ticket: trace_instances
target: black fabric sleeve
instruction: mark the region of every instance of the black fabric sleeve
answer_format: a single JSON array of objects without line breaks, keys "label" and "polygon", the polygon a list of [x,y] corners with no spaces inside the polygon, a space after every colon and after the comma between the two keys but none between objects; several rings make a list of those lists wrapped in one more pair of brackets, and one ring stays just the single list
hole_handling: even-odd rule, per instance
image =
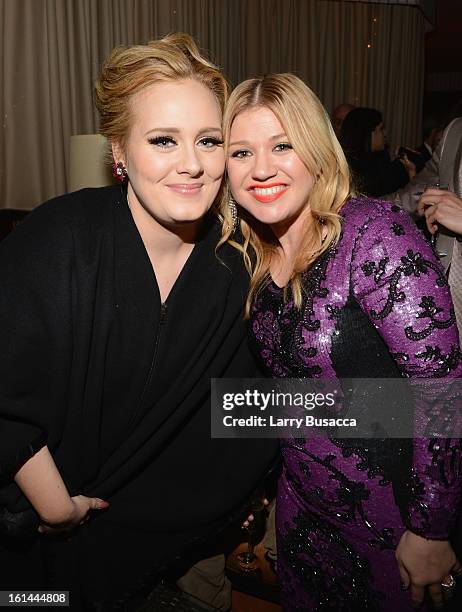
[{"label": "black fabric sleeve", "polygon": [[0,477],[4,478],[14,474],[34,455],[47,444],[47,435],[39,426],[22,421],[18,421],[0,416],[1,439],[0,460]]},{"label": "black fabric sleeve", "polygon": [[60,404],[64,405],[65,387],[69,359],[66,355],[65,345],[69,346],[70,330],[70,254],[72,250],[72,238],[59,208],[59,201],[55,200],[38,208],[7,238],[0,245],[0,326],[1,332],[0,355],[0,480],[2,484],[12,478],[19,468],[42,447],[47,444],[52,430],[55,436],[62,420],[57,413]]}]

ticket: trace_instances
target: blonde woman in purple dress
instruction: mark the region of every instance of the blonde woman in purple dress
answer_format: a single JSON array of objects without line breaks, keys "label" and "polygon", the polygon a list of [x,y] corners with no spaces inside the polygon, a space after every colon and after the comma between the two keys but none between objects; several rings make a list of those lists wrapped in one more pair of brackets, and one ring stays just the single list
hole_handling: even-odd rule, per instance
[{"label": "blonde woman in purple dress", "polygon": [[[224,125],[229,183],[237,209],[243,243],[233,236],[233,202],[223,201],[223,238],[242,251],[251,279],[246,311],[252,344],[269,374],[274,377],[375,378],[454,378],[462,375],[457,329],[446,278],[433,253],[404,211],[389,203],[354,195],[347,164],[323,107],[310,89],[294,75],[283,74],[248,80],[235,88],[225,112]],[[285,438],[280,442],[284,469],[279,482],[277,504],[278,566],[284,611],[404,611],[430,602],[441,609],[462,569],[449,542],[459,502],[461,447],[459,439],[357,440]]]}]

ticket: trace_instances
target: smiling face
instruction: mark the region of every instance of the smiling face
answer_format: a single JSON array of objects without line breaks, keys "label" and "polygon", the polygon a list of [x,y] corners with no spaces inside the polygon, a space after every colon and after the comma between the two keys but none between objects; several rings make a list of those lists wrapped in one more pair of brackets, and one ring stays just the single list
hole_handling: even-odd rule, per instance
[{"label": "smiling face", "polygon": [[117,143],[113,143],[114,161],[121,161],[126,165],[129,179],[128,197],[132,213],[142,214],[143,218],[149,222],[155,221],[165,227],[170,227],[199,221],[209,209],[217,196],[224,170],[224,152],[222,147],[221,112],[218,103],[210,90],[197,81],[191,79],[180,81],[168,81],[151,85],[133,95],[131,102],[131,127],[125,149],[121,150]]},{"label": "smiling face", "polygon": [[234,197],[239,204],[258,220],[269,225],[278,233],[287,229],[298,219],[310,214],[308,201],[315,179],[293,149],[280,122],[272,111],[265,107],[256,107],[242,112],[236,116],[231,126],[229,150],[227,163],[230,186]]}]

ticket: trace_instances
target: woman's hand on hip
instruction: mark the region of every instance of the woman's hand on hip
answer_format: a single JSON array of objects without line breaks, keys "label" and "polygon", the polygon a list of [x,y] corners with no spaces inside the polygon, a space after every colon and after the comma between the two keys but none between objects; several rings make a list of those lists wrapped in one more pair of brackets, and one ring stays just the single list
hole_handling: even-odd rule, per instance
[{"label": "woman's hand on hip", "polygon": [[412,606],[418,608],[423,603],[426,586],[435,609],[442,609],[447,598],[451,593],[451,589],[441,583],[449,584],[453,581],[452,577],[461,575],[462,568],[449,542],[445,541],[428,540],[409,531],[405,531],[399,543],[395,553],[401,578],[403,590],[409,589]]},{"label": "woman's hand on hip", "polygon": [[82,495],[71,497],[71,508],[69,514],[65,517],[63,516],[61,521],[57,522],[49,523],[42,522],[39,528],[40,533],[57,533],[69,531],[82,524],[89,519],[92,511],[106,509],[109,505],[109,503],[99,498],[89,497]]}]

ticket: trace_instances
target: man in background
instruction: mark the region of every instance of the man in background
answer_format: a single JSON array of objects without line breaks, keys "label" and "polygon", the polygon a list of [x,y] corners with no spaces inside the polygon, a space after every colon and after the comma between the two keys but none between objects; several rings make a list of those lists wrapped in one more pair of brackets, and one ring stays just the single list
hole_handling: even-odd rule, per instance
[{"label": "man in background", "polygon": [[443,132],[443,128],[439,119],[434,115],[428,115],[424,117],[422,130],[423,142],[415,150],[409,149],[409,157],[416,166],[417,172],[420,172],[431,159],[433,154],[442,138]]},{"label": "man in background", "polygon": [[436,249],[443,267],[448,274],[460,335],[462,331],[462,253],[460,239],[462,235],[462,117],[458,117],[448,125],[431,159],[420,173],[405,187],[397,192],[394,200],[414,217],[424,217],[429,233],[437,236]]},{"label": "man in background", "polygon": [[[440,143],[431,160],[417,177],[423,192],[417,203],[417,214],[425,217],[428,230],[432,235],[437,235],[436,248],[445,269],[449,274],[449,281],[460,335],[462,336],[462,250],[461,246],[462,234],[462,116],[452,121],[446,129]],[[409,202],[402,195],[401,202],[408,211]],[[436,184],[440,187],[431,187]],[[406,188],[400,191],[405,192]]]},{"label": "man in background", "polygon": [[342,125],[344,120],[350,111],[356,107],[352,105],[347,103],[342,103],[335,108],[332,113],[332,123],[335,132],[338,138],[340,138],[340,134]]}]

